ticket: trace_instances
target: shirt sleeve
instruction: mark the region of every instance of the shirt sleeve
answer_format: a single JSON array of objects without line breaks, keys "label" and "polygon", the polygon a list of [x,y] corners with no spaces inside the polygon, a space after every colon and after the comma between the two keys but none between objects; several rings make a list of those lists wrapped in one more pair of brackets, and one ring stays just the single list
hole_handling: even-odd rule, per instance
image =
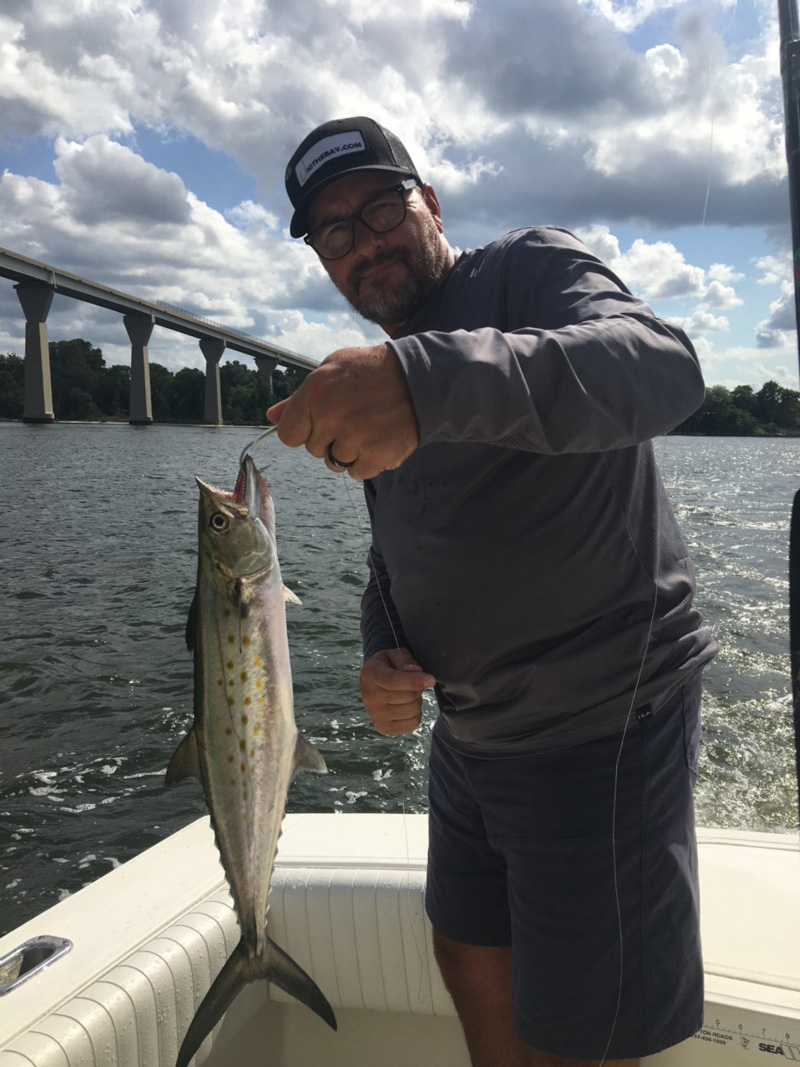
[{"label": "shirt sleeve", "polygon": [[465,285],[464,299],[469,301],[469,286],[475,284],[475,302],[485,299],[480,286],[495,285],[493,300],[504,300],[503,317],[511,329],[484,328],[422,332],[389,342],[404,371],[420,429],[420,442],[485,442],[548,454],[601,451],[629,447],[670,431],[700,406],[706,394],[697,356],[683,330],[662,321],[572,235],[553,228],[517,232],[492,254],[498,259],[483,265]]},{"label": "shirt sleeve", "polygon": [[391,583],[378,545],[374,527],[374,504],[376,493],[374,486],[367,481],[364,485],[365,494],[372,530],[372,543],[368,554],[369,580],[361,599],[361,629],[364,662],[378,651],[408,646],[397,612],[391,598]]}]

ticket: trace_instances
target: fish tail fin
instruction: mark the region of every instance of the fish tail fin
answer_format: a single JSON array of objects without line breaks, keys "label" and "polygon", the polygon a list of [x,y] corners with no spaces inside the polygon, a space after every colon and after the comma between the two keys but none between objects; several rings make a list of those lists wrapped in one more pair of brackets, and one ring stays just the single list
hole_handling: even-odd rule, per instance
[{"label": "fish tail fin", "polygon": [[175,1067],[187,1067],[192,1058],[244,986],[251,982],[263,979],[271,982],[313,1010],[333,1029],[338,1029],[335,1016],[327,1000],[311,977],[282,949],[270,937],[265,937],[264,955],[250,960],[244,942],[240,941],[211,986],[196,1012],[181,1046]]},{"label": "fish tail fin", "polygon": [[337,1022],[332,1009],[325,996],[313,980],[276,942],[266,936],[266,947],[263,959],[253,963],[258,973],[254,976],[268,980],[307,1006],[333,1029],[337,1031]]},{"label": "fish tail fin", "polygon": [[252,964],[248,957],[244,942],[240,941],[211,986],[197,1010],[185,1036],[177,1057],[176,1067],[186,1067],[205,1039],[217,1024],[242,988],[256,977],[251,974]]}]

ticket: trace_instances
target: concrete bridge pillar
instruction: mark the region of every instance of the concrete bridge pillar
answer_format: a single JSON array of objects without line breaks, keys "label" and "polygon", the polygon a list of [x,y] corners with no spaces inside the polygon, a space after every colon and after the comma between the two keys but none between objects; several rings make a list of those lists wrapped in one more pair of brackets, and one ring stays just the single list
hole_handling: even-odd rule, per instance
[{"label": "concrete bridge pillar", "polygon": [[48,340],[46,321],[54,293],[54,288],[43,283],[33,282],[20,282],[15,288],[26,319],[25,344],[25,376],[23,421],[35,423],[54,422]]},{"label": "concrete bridge pillar", "polygon": [[205,337],[199,341],[202,353],[206,361],[206,374],[204,416],[204,423],[214,425],[222,425],[220,370],[220,361],[226,346],[225,341],[217,338]]},{"label": "concrete bridge pillar", "polygon": [[260,355],[256,355],[255,358],[259,374],[263,382],[268,385],[271,384],[272,375],[278,363],[277,358]]},{"label": "concrete bridge pillar", "polygon": [[155,321],[154,316],[143,313],[133,312],[124,315],[123,319],[131,344],[131,378],[129,424],[134,425],[148,425],[153,423],[150,385],[148,344]]}]

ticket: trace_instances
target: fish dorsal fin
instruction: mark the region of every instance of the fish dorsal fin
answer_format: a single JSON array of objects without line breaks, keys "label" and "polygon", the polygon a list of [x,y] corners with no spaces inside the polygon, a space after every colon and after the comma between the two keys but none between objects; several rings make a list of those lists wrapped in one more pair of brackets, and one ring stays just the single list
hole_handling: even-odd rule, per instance
[{"label": "fish dorsal fin", "polygon": [[302,605],[302,602],[297,595],[285,585],[283,587],[283,596],[285,602],[297,605]]},{"label": "fish dorsal fin", "polygon": [[313,746],[298,732],[295,749],[294,763],[293,770],[304,769],[318,773],[327,773],[327,768],[323,758],[317,749]]},{"label": "fish dorsal fin", "polygon": [[201,776],[195,731],[192,727],[185,736],[174,753],[168,766],[165,778],[165,784],[170,785],[190,777],[194,777],[201,780]]},{"label": "fish dorsal fin", "polygon": [[195,591],[189,610],[186,626],[185,637],[187,648],[190,653],[194,653],[197,621],[197,592]]}]

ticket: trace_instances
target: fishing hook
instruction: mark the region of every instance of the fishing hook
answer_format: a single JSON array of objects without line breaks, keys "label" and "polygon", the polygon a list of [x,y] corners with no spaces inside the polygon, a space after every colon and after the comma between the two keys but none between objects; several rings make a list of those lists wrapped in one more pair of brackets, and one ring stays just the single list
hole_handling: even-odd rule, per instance
[{"label": "fishing hook", "polygon": [[278,430],[278,425],[276,424],[270,426],[266,431],[261,434],[247,445],[246,445],[241,454],[240,459],[240,467],[244,467],[244,462],[247,455],[252,449],[268,436],[274,433]]}]

